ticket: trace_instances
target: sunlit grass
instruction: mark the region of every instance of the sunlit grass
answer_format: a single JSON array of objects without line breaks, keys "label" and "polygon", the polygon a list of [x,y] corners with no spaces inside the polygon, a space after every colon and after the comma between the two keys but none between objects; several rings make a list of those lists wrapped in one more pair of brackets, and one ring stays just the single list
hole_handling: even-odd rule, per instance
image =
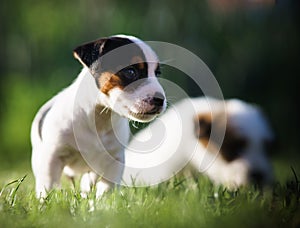
[{"label": "sunlit grass", "polygon": [[300,212],[299,208],[300,184],[295,173],[290,172],[290,181],[275,184],[272,188],[261,191],[252,186],[231,192],[221,187],[214,186],[207,178],[200,175],[198,179],[179,177],[174,178],[157,186],[144,188],[135,188],[121,187],[104,195],[100,200],[96,200],[94,192],[89,195],[88,199],[81,198],[77,185],[74,189],[64,178],[63,185],[63,190],[53,190],[42,204],[35,198],[33,177],[30,171],[26,172],[20,170],[13,172],[3,172],[0,176],[0,227],[63,227],[158,227],[214,227],[222,225],[223,227],[236,226],[251,227],[255,226],[266,227],[299,225],[299,218]]}]

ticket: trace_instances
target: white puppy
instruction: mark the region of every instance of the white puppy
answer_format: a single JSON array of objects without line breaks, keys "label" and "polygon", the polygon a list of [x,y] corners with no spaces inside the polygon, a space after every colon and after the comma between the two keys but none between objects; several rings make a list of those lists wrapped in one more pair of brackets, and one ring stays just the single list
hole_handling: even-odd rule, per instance
[{"label": "white puppy", "polygon": [[164,92],[156,77],[160,73],[158,58],[151,48],[137,38],[130,36],[119,35],[97,40],[77,47],[74,51],[74,56],[83,64],[84,68],[73,83],[42,106],[38,112],[32,124],[31,134],[32,148],[32,167],[36,182],[36,191],[37,197],[45,197],[50,189],[60,184],[60,178],[63,171],[70,177],[83,174],[81,182],[81,189],[83,193],[90,191],[92,185],[96,184],[98,198],[105,191],[115,184],[119,183],[121,179],[124,165],[124,148],[128,141],[130,132],[127,118],[136,121],[147,122],[153,119],[160,113],[164,111],[166,106],[166,101]]},{"label": "white puppy", "polygon": [[146,128],[137,133],[129,144],[125,151],[126,159],[126,166],[123,177],[125,184],[133,185],[147,185],[156,184],[169,178],[181,170],[185,166],[196,170],[207,175],[211,180],[217,184],[223,184],[229,188],[233,189],[239,186],[253,182],[261,184],[269,183],[273,179],[272,169],[266,153],[269,145],[273,142],[273,134],[269,125],[264,116],[258,107],[236,99],[228,100],[224,102],[213,98],[193,98],[191,99],[185,99],[169,108],[166,113],[154,121]]}]

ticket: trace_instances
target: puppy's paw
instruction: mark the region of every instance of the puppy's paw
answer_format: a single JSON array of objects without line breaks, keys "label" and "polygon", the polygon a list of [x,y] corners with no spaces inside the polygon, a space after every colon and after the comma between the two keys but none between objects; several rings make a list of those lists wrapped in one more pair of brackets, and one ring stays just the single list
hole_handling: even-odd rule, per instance
[{"label": "puppy's paw", "polygon": [[108,191],[111,187],[110,184],[107,183],[102,181],[99,181],[96,185],[96,198],[99,199],[101,198],[104,193]]}]

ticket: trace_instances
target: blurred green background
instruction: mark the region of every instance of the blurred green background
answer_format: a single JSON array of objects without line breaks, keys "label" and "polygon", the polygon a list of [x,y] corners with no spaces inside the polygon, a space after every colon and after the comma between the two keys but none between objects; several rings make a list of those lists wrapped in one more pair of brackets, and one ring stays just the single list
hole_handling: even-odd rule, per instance
[{"label": "blurred green background", "polygon": [[[82,67],[72,56],[72,50],[79,44],[101,37],[121,33],[135,35],[144,40],[163,41],[176,44],[188,49],[200,57],[209,67],[217,79],[226,98],[236,97],[261,105],[270,119],[279,140],[278,149],[274,153],[275,158],[285,162],[287,169],[292,165],[299,173],[299,126],[299,90],[300,62],[299,33],[300,23],[299,4],[297,0],[293,1],[284,0],[271,4],[251,6],[230,4],[231,0],[223,1],[225,5],[217,8],[216,1],[191,0],[187,1],[171,0],[162,1],[100,0],[56,0],[40,1],[2,0],[0,4],[0,108],[0,170],[23,163],[29,166],[31,150],[29,136],[31,122],[37,109],[49,98],[72,82]],[[181,83],[181,87],[185,88],[191,96],[199,95],[200,91],[181,73],[165,67],[162,77]]]}]

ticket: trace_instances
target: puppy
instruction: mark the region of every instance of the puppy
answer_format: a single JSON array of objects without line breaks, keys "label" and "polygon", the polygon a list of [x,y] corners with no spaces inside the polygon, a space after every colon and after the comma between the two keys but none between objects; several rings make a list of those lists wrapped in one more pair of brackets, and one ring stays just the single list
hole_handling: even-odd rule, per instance
[{"label": "puppy", "polygon": [[80,185],[83,195],[90,191],[92,185],[96,185],[96,196],[98,197],[120,181],[122,176],[124,163],[124,148],[128,141],[130,133],[128,119],[141,122],[147,122],[152,120],[159,114],[165,110],[166,102],[164,91],[156,77],[160,72],[158,58],[152,49],[138,38],[132,36],[118,35],[101,39],[81,45],[74,50],[74,56],[83,65],[83,69],[74,82],[42,106],[33,120],[31,131],[32,153],[32,167],[35,179],[37,197],[46,197],[48,191],[59,185],[62,172],[71,178],[83,174]]},{"label": "puppy", "polygon": [[156,184],[171,177],[178,172],[184,167],[189,170],[194,170],[206,174],[215,184],[222,184],[231,189],[250,183],[266,184],[271,182],[273,178],[272,169],[267,155],[267,151],[274,138],[270,127],[262,112],[258,107],[236,99],[228,100],[224,102],[216,99],[200,97],[200,98],[185,99],[169,108],[166,113],[152,123],[146,128],[137,133],[129,144],[125,151],[126,159],[126,166],[123,177],[125,184],[129,184],[140,185]]}]

